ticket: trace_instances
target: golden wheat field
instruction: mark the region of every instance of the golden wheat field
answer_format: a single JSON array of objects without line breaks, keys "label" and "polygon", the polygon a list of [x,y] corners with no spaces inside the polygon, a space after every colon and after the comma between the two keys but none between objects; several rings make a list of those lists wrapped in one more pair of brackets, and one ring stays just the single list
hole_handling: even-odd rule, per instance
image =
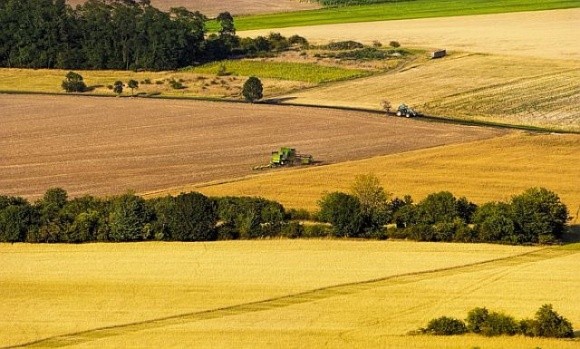
[{"label": "golden wheat field", "polygon": [[506,200],[530,187],[546,187],[558,193],[577,221],[580,208],[580,161],[580,135],[534,134],[519,132],[502,137],[486,140],[395,154],[321,167],[275,172],[253,178],[208,186],[175,188],[169,192],[178,193],[183,190],[195,189],[208,195],[237,195],[260,196],[279,201],[287,207],[315,210],[317,202],[326,191],[348,191],[356,175],[372,173],[378,177],[386,190],[400,197],[410,193],[416,201],[431,193],[446,190],[458,196],[465,196],[478,204],[495,200]]},{"label": "golden wheat field", "polygon": [[479,345],[486,348],[513,347],[571,348],[579,343],[571,341],[503,337],[490,339],[474,336],[439,338],[405,335],[408,331],[424,326],[429,319],[442,315],[463,316],[474,306],[484,306],[520,317],[530,317],[541,304],[550,303],[577,326],[580,321],[580,281],[576,272],[580,254],[578,250],[474,244],[317,240],[271,240],[204,243],[153,243],[65,245],[0,245],[0,290],[4,300],[0,305],[0,347],[36,342],[32,347],[68,346],[77,348],[154,347],[321,347],[351,347],[386,346],[390,348],[469,348]]},{"label": "golden wheat field", "polygon": [[298,91],[282,96],[294,102],[305,104],[351,106],[380,110],[382,100],[389,99],[394,107],[402,103],[411,105],[424,114],[472,119],[511,124],[530,125],[580,131],[580,66],[578,61],[553,60],[479,54],[454,53],[441,60],[421,60],[398,71],[346,82],[339,82],[302,91]]},{"label": "golden wheat field", "polygon": [[369,44],[376,40],[385,44],[397,39],[403,46],[417,46],[429,48],[445,48],[452,51],[461,51],[556,59],[580,59],[580,44],[577,39],[577,29],[580,25],[580,9],[557,10],[486,15],[466,16],[357,23],[321,25],[303,27],[275,28],[240,32],[240,36],[252,36],[265,35],[273,31],[289,36],[295,34],[303,36],[313,43],[326,43],[330,41],[353,40]]}]

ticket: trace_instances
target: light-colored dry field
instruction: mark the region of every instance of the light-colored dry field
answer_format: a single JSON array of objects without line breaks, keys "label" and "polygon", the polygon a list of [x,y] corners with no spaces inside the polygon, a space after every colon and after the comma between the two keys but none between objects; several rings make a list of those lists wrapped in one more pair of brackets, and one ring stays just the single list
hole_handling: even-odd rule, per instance
[{"label": "light-colored dry field", "polygon": [[580,322],[580,282],[576,268],[580,256],[579,251],[493,245],[396,242],[317,240],[303,241],[276,240],[205,243],[151,243],[129,244],[48,245],[0,244],[0,289],[3,299],[0,305],[0,347],[54,337],[38,343],[37,347],[67,346],[80,348],[147,347],[315,347],[468,348],[479,346],[487,348],[573,348],[578,342],[517,338],[491,338],[464,336],[444,339],[438,338],[405,336],[408,331],[424,325],[431,318],[443,315],[463,317],[474,306],[484,306],[520,317],[530,317],[541,304],[550,303],[577,327]]},{"label": "light-colored dry field", "polygon": [[580,59],[580,43],[577,39],[577,32],[580,25],[580,9],[557,10],[501,14],[393,21],[340,24],[260,30],[239,32],[240,36],[254,36],[267,34],[274,31],[287,35],[300,34],[313,43],[346,40],[354,40],[370,44],[375,40],[387,43],[392,40],[397,40],[404,46],[414,46],[438,48],[445,48],[452,51],[483,52],[483,53],[559,59]]},{"label": "light-colored dry field", "polygon": [[[311,3],[307,1],[293,0],[278,0],[274,1],[262,0],[227,0],[223,1],[211,0],[151,0],[152,6],[160,9],[166,11],[173,7],[185,7],[192,11],[199,11],[207,16],[215,16],[221,12],[228,11],[234,15],[245,14],[268,13],[305,10],[319,8],[320,6],[315,3]],[[74,6],[85,2],[85,0],[67,0],[68,3]]]},{"label": "light-colored dry field", "polygon": [[180,190],[195,189],[209,195],[259,195],[281,202],[287,207],[317,209],[317,202],[325,191],[349,191],[356,175],[374,172],[388,192],[400,197],[410,193],[416,201],[431,193],[442,191],[450,191],[458,196],[464,196],[479,204],[495,200],[505,201],[528,188],[542,186],[555,191],[569,208],[571,215],[575,217],[575,224],[580,224],[578,213],[580,206],[580,135],[536,135],[518,133],[503,137],[466,144],[460,144],[384,156],[358,161],[353,161],[317,168],[300,169],[293,171],[273,173],[258,177],[205,187],[188,187],[172,190],[178,194]]},{"label": "light-colored dry field", "polygon": [[305,104],[351,106],[375,109],[380,109],[380,102],[388,98],[394,106],[404,103],[414,106],[423,113],[428,115],[449,116],[465,119],[475,119],[502,123],[530,125],[580,131],[580,61],[551,60],[531,58],[455,53],[443,59],[422,61],[407,66],[400,71],[344,82],[339,82],[289,94],[283,95],[291,101]]},{"label": "light-colored dry field", "polygon": [[90,194],[99,196],[125,192],[131,189],[141,192],[158,190],[188,184],[235,178],[253,174],[252,167],[269,163],[271,151],[283,146],[292,146],[326,164],[442,145],[495,137],[506,132],[493,129],[429,123],[362,113],[322,109],[192,101],[68,96],[0,95],[0,109],[2,113],[2,126],[0,130],[0,192],[4,195],[19,195],[35,199],[51,187],[64,187],[71,195]]}]

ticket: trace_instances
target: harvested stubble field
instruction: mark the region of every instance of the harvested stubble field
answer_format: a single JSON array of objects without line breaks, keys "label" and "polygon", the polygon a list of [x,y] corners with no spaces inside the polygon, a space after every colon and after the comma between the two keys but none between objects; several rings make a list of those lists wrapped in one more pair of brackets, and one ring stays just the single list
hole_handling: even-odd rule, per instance
[{"label": "harvested stubble field", "polygon": [[577,326],[580,321],[580,281],[576,269],[580,255],[577,250],[474,244],[317,240],[275,240],[202,243],[158,243],[59,245],[0,245],[0,290],[4,300],[0,305],[0,346],[16,345],[37,340],[36,347],[67,346],[77,348],[152,347],[317,347],[468,348],[479,346],[487,348],[574,348],[579,341],[546,340],[517,337],[486,338],[479,336],[462,336],[443,338],[405,335],[408,331],[424,326],[429,319],[444,315],[462,317],[473,307],[483,306],[519,317],[530,317],[541,304],[550,303]]},{"label": "harvested stubble field", "polygon": [[[192,11],[199,11],[207,16],[215,16],[222,12],[227,11],[235,15],[244,14],[267,13],[315,9],[320,7],[318,4],[305,1],[293,0],[278,0],[274,1],[266,0],[228,0],[224,1],[210,0],[152,0],[151,5],[162,10],[166,11],[173,7],[185,7]],[[84,3],[87,0],[67,0],[68,3],[74,6]]]},{"label": "harvested stubble field", "polygon": [[386,118],[372,114],[325,109],[175,100],[159,100],[136,98],[104,98],[100,97],[0,95],[0,108],[2,112],[2,127],[0,131],[0,192],[5,195],[20,195],[33,199],[38,197],[51,187],[62,187],[74,196],[82,194],[105,195],[134,190],[138,192],[153,191],[189,184],[236,178],[252,174],[254,166],[268,163],[270,152],[282,146],[296,147],[300,152],[313,154],[315,159],[327,164],[448,144],[465,142],[493,137],[507,132],[501,130],[422,122],[396,118]]},{"label": "harvested stubble field", "polygon": [[[580,135],[535,134],[515,133],[503,137],[463,144],[452,145],[341,163],[323,167],[302,169],[286,172],[280,172],[233,182],[194,188],[208,195],[259,195],[281,202],[287,207],[317,210],[317,202],[325,191],[349,191],[357,174],[374,173],[387,191],[401,197],[409,193],[417,201],[431,193],[446,190],[480,204],[497,200],[505,201],[531,187],[545,187],[555,191],[569,208],[570,214],[574,217],[573,224],[580,224],[580,176],[580,160]],[[172,192],[191,189],[195,187],[185,187]],[[303,183],[299,187],[293,183]]]},{"label": "harvested stubble field", "polygon": [[272,28],[257,30],[239,31],[239,35],[248,36],[268,35],[271,31],[279,32],[286,36],[297,34],[305,37],[312,43],[325,43],[332,41],[353,40],[370,44],[375,40],[385,43],[395,39],[405,46],[444,48],[448,50],[545,58],[554,59],[580,59],[580,44],[577,39],[577,29],[580,25],[580,8],[569,9],[501,14],[451,17],[354,23],[347,23],[281,28]]},{"label": "harvested stubble field", "polygon": [[580,131],[580,69],[578,61],[553,60],[477,54],[454,53],[448,57],[438,60],[419,60],[398,71],[346,82],[340,82],[302,91],[298,91],[282,96],[288,98],[293,102],[305,104],[351,106],[375,109],[380,109],[380,102],[385,99],[389,99],[395,107],[402,102],[412,105],[425,114],[488,121],[507,124],[530,125],[558,129]]}]

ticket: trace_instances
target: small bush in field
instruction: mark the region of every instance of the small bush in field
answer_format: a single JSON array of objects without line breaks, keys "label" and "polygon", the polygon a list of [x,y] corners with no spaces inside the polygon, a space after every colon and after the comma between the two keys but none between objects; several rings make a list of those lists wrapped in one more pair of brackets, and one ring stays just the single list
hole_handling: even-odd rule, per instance
[{"label": "small bush in field", "polygon": [[464,322],[461,320],[454,318],[444,316],[439,318],[433,319],[429,322],[426,328],[421,330],[421,332],[429,334],[440,335],[458,335],[463,334],[467,332],[467,328]]}]

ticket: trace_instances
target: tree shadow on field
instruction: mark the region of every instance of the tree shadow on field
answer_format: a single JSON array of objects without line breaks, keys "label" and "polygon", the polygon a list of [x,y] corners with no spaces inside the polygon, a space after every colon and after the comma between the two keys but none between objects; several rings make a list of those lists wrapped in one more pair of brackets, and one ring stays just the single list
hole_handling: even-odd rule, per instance
[{"label": "tree shadow on field", "polygon": [[568,243],[576,243],[580,242],[580,224],[574,224],[576,225],[571,225],[570,228],[569,232],[563,236],[563,242]]},{"label": "tree shadow on field", "polygon": [[95,90],[97,88],[101,88],[105,86],[103,85],[90,85],[92,86],[87,86],[84,91],[85,92],[91,92]]},{"label": "tree shadow on field", "polygon": [[279,98],[272,98],[263,100],[262,102],[268,104],[280,104],[284,102],[296,99],[296,97],[281,97]]}]

